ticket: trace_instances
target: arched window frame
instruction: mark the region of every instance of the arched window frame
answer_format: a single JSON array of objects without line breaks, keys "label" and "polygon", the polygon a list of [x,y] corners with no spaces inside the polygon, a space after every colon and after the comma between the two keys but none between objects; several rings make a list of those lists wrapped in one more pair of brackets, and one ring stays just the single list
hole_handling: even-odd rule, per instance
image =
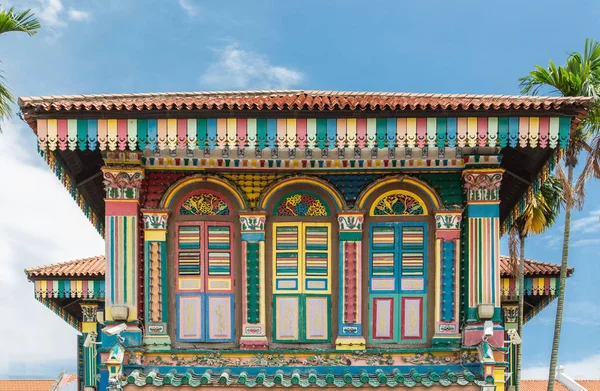
[{"label": "arched window frame", "polygon": [[[269,198],[262,201],[267,205],[273,205],[266,207],[267,217],[266,242],[267,256],[267,280],[271,281],[272,289],[267,289],[267,334],[270,340],[270,347],[290,348],[294,347],[303,348],[314,347],[331,348],[337,336],[337,308],[337,301],[335,295],[338,282],[338,234],[337,213],[339,206],[335,197],[339,195],[332,196],[320,186],[316,187],[314,183],[305,184],[292,183],[278,188],[276,192],[267,193]],[[307,338],[308,330],[301,330],[303,319],[298,326],[298,337],[287,340],[277,338],[277,297],[287,296],[275,289],[277,282],[275,276],[276,252],[275,233],[278,227],[294,226],[300,224],[305,224],[309,226],[321,226],[326,225],[328,229],[328,250],[329,254],[328,267],[328,285],[325,293],[321,295],[317,292],[314,300],[327,295],[326,302],[315,302],[326,309],[322,312],[328,316],[328,337],[324,339],[315,339]],[[295,194],[306,194],[312,196],[321,201],[327,210],[329,216],[282,216],[277,214],[277,209],[287,197]],[[309,294],[295,293],[288,296],[298,295],[312,298]]]},{"label": "arched window frame", "polygon": [[[173,185],[163,198],[161,206],[170,210],[169,220],[168,243],[168,279],[170,288],[169,299],[169,312],[173,315],[168,325],[168,331],[174,346],[182,348],[195,348],[199,346],[210,349],[234,348],[238,346],[242,327],[241,307],[237,302],[241,294],[241,284],[239,275],[240,263],[239,218],[239,210],[246,205],[240,205],[241,196],[233,192],[234,188],[221,183],[220,179],[211,177],[209,181],[191,176],[178,184]],[[229,289],[216,289],[211,292],[207,291],[208,275],[200,276],[200,282],[205,284],[201,289],[188,294],[180,289],[179,258],[178,235],[180,226],[196,226],[203,227],[205,232],[200,234],[202,238],[207,239],[209,229],[217,227],[229,227],[229,240],[230,268]],[[229,210],[229,215],[180,214],[180,208],[188,198],[203,193],[215,195],[225,202]],[[180,331],[184,303],[179,300],[186,295],[193,298],[190,305],[196,305],[199,318],[194,321],[203,321],[204,329],[194,338],[181,338]],[[231,326],[231,331],[227,337],[212,334],[208,328],[209,322],[207,313],[214,307],[222,307],[221,315]],[[200,267],[204,273],[208,270],[209,249],[204,248]],[[225,282],[216,281],[227,288]],[[214,280],[225,279],[215,276]],[[218,250],[222,253],[227,251]]]},{"label": "arched window frame", "polygon": [[[363,239],[363,272],[366,277],[363,281],[363,289],[368,299],[363,302],[363,312],[365,321],[369,326],[362,329],[369,348],[396,348],[400,346],[428,346],[433,333],[433,327],[435,295],[434,289],[435,275],[435,225],[433,212],[438,206],[438,200],[431,189],[425,189],[425,185],[415,180],[406,181],[389,180],[379,186],[375,185],[368,194],[359,200],[360,204],[366,211]],[[401,241],[403,227],[417,227],[422,226],[424,230],[424,270],[423,288],[412,294],[401,289],[402,280],[401,257],[404,252]],[[376,226],[393,228],[394,236],[393,246],[397,250],[390,250],[394,255],[394,293],[389,296],[390,290],[376,291],[372,289],[373,271],[373,230]],[[377,215],[374,212],[376,206],[382,199],[394,194],[410,195],[423,206],[423,214]],[[374,302],[374,298],[382,298],[383,307],[390,306],[392,311],[391,321],[392,327],[388,332],[388,338],[375,338],[377,323],[383,319],[376,319],[375,307],[378,303]],[[404,330],[403,316],[408,315],[407,306],[410,305],[410,311],[419,310],[420,335],[416,336],[411,330]],[[382,324],[391,320],[384,318]],[[412,285],[418,289],[418,284]],[[417,302],[422,298],[422,304]],[[393,303],[389,300],[393,298]]]}]

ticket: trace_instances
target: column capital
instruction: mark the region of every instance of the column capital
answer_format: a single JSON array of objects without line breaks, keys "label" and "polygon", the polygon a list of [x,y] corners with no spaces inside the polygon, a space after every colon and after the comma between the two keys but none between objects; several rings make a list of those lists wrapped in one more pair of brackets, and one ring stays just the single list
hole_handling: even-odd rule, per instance
[{"label": "column capital", "polygon": [[102,167],[103,177],[104,178],[103,183],[105,187],[106,197],[107,199],[126,200],[139,200],[139,190],[141,186],[145,171],[142,167],[133,165],[108,165]]},{"label": "column capital", "polygon": [[259,232],[263,232],[264,234],[266,219],[266,212],[262,211],[256,212],[240,212],[239,217],[241,225],[241,232],[250,232],[254,233]]},{"label": "column capital", "polygon": [[93,322],[93,323],[97,322],[97,314],[99,307],[99,303],[95,302],[82,301],[84,302],[80,302],[81,310],[82,310],[83,322]]},{"label": "column capital", "polygon": [[490,169],[468,169],[463,171],[462,175],[465,182],[464,187],[467,191],[467,200],[469,203],[474,202],[490,202],[499,201],[499,192],[504,170],[500,168],[492,168]]},{"label": "column capital", "polygon": [[141,209],[144,221],[144,230],[167,230],[167,224],[170,211],[163,209]]},{"label": "column capital", "polygon": [[446,240],[452,240],[460,238],[460,233],[463,210],[461,209],[457,209],[455,210],[435,210],[434,212],[436,232],[436,238]]},{"label": "column capital", "polygon": [[363,227],[364,219],[364,212],[341,212],[338,214],[339,232],[349,232],[362,231]]}]

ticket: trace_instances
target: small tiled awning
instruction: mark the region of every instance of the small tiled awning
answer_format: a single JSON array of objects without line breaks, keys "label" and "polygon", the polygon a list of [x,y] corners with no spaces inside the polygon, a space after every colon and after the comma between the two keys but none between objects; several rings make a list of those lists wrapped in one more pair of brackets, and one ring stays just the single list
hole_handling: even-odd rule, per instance
[{"label": "small tiled awning", "polygon": [[421,386],[430,387],[435,385],[448,386],[455,385],[464,386],[471,385],[482,386],[488,384],[493,384],[493,378],[484,379],[467,370],[460,372],[447,371],[420,373],[413,369],[407,372],[397,369],[385,371],[381,369],[363,370],[356,374],[348,372],[341,374],[331,372],[323,374],[312,371],[284,371],[280,370],[273,374],[268,374],[264,371],[252,375],[243,370],[238,374],[231,374],[229,370],[212,372],[208,370],[202,373],[196,373],[191,369],[182,374],[173,370],[166,374],[161,374],[156,371],[144,372],[135,370],[122,382],[122,386],[133,385],[140,387],[151,385],[158,387],[168,385],[176,387],[181,386],[193,387],[210,386],[221,386],[272,387],[276,386],[287,387],[297,386],[302,387],[379,387],[383,386],[396,387],[410,387]]}]

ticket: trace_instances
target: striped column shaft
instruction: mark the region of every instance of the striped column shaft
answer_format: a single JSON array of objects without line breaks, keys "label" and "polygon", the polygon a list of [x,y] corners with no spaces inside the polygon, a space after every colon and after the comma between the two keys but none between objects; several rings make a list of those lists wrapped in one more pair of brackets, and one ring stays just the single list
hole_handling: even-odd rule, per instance
[{"label": "striped column shaft", "polygon": [[463,210],[441,210],[435,211],[436,242],[435,261],[436,268],[435,277],[435,332],[433,340],[434,344],[440,343],[444,344],[460,342],[460,334],[458,316],[460,269],[460,235]]},{"label": "striped column shaft", "polygon": [[361,311],[362,307],[362,280],[361,276],[362,266],[362,240],[364,217],[363,212],[355,213],[343,212],[338,215],[339,231],[339,297],[338,336],[336,343],[336,350],[356,350],[365,348],[365,340],[363,336]]},{"label": "striped column shaft", "polygon": [[[106,248],[106,319],[110,321],[115,320],[133,322],[138,319],[138,272],[139,250],[138,241],[139,191],[144,173],[144,169],[138,166],[107,165],[102,168],[106,193],[105,204],[105,212],[106,232],[105,236]],[[113,311],[119,311],[115,314],[119,319],[113,318]],[[125,311],[128,319],[121,319]],[[138,154],[133,154],[136,158]]]},{"label": "striped column shaft", "polygon": [[144,289],[146,335],[144,341],[146,345],[170,345],[170,339],[167,334],[168,314],[168,296],[167,261],[167,226],[169,210],[143,209],[142,214],[144,222]]},{"label": "striped column shaft", "polygon": [[266,333],[266,319],[265,252],[265,234],[266,214],[262,212],[241,212],[240,217],[240,226],[242,245],[241,249],[242,269],[242,335],[240,341],[240,348],[251,350],[260,350],[269,348]]}]

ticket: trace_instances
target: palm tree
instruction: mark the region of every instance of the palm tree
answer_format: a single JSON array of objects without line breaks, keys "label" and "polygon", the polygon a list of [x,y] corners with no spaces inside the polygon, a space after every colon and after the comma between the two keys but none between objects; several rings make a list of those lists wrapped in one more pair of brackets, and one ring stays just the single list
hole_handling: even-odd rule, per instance
[{"label": "palm tree", "polygon": [[[548,69],[538,66],[526,76],[520,79],[521,93],[537,95],[540,91],[548,89],[563,96],[585,96],[592,97],[594,102],[592,113],[598,113],[598,93],[600,89],[600,43],[593,40],[586,40],[584,53],[570,53],[565,66],[556,66],[551,60]],[[565,202],[565,215],[560,278],[555,325],[549,372],[548,391],[554,391],[554,385],[563,315],[570,233],[571,210],[576,205],[581,208],[583,200],[583,185],[577,187],[578,194],[573,190],[574,169],[578,162],[578,156],[581,151],[591,149],[585,142],[594,134],[598,134],[599,124],[597,115],[590,115],[577,125],[571,134],[570,142],[565,154],[566,178],[559,164],[557,168],[557,174],[563,185],[564,190],[563,194]],[[589,175],[590,170],[584,170]]]},{"label": "palm tree", "polygon": [[[15,12],[13,7],[7,10],[0,8],[0,35],[11,32],[24,32],[31,36],[36,34],[37,30],[41,27],[39,22],[30,9],[20,12]],[[15,103],[14,98],[5,84],[6,79],[0,71],[0,120],[11,117],[11,104]]]},{"label": "palm tree", "polygon": [[[535,196],[522,213],[515,221],[510,230],[509,245],[511,262],[513,266],[513,275],[518,275],[517,281],[519,301],[518,331],[519,335],[523,336],[524,310],[524,275],[525,253],[525,239],[530,235],[540,234],[553,225],[558,216],[562,200],[562,183],[553,176],[549,176]],[[517,345],[517,352],[516,369],[515,378],[516,390],[520,391],[520,386],[522,362],[522,345]],[[520,259],[517,261],[518,254]]]}]

